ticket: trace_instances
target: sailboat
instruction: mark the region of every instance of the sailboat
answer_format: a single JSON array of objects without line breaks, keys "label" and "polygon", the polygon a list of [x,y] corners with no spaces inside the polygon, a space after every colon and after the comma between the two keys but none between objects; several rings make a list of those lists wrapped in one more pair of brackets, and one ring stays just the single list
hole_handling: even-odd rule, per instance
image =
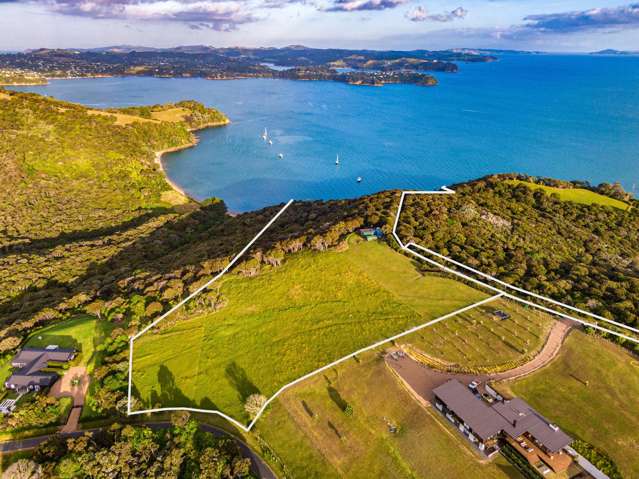
[{"label": "sailboat", "polygon": [[360,176],[358,176],[356,180],[358,182],[356,183],[361,183],[362,181],[362,177]]},{"label": "sailboat", "polygon": [[278,156],[279,159],[283,159],[284,157],[285,156],[281,153],[279,153]]},{"label": "sailboat", "polygon": [[339,159],[339,155],[336,155],[335,165],[339,165],[340,163]]},{"label": "sailboat", "polygon": [[269,138],[268,143],[269,145],[273,145],[273,141],[270,139]]},{"label": "sailboat", "polygon": [[263,134],[262,133],[261,138],[265,141],[266,141],[268,137],[268,133],[266,128],[265,127]]}]

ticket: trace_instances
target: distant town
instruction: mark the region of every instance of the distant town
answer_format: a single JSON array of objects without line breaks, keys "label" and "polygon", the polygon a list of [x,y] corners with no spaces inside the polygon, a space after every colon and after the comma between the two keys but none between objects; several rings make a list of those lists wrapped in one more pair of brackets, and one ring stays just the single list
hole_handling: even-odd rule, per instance
[{"label": "distant town", "polygon": [[2,75],[5,84],[31,84],[26,81],[11,82],[7,77],[35,76],[47,78],[72,78],[118,76],[193,77],[215,80],[246,78],[276,78],[296,80],[314,80],[335,81],[351,84],[380,86],[385,84],[398,83],[432,86],[438,82],[429,72],[453,73],[458,71],[458,62],[488,62],[497,60],[495,56],[469,50],[430,51],[426,50],[404,51],[376,51],[364,50],[316,49],[296,46],[281,48],[250,49],[246,48],[215,48],[204,46],[194,46],[165,49],[153,49],[142,47],[114,47],[90,50],[68,49],[40,49],[26,52],[0,55],[0,69],[16,72],[12,75]]}]

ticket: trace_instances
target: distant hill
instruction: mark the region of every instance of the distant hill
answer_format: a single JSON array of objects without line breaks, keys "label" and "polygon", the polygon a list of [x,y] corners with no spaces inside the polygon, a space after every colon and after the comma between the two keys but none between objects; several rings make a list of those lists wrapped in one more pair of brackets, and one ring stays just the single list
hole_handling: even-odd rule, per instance
[{"label": "distant hill", "polygon": [[613,49],[606,49],[598,51],[589,53],[592,55],[618,55],[622,56],[631,55],[639,55],[639,50],[637,51],[625,51]]}]

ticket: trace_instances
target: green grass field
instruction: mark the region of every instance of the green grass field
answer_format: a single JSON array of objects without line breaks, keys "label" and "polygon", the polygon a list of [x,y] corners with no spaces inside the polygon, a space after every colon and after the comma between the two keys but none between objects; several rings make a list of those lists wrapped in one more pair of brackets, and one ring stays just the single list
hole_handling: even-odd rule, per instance
[{"label": "green grass field", "polygon": [[569,433],[586,441],[607,453],[617,464],[624,477],[639,477],[639,361],[620,347],[603,340],[574,330],[568,338],[558,358],[548,366],[529,376],[508,385],[514,394],[522,397],[542,413]]},{"label": "green grass field", "polygon": [[[433,326],[407,336],[399,341],[413,347],[416,352],[425,354],[424,359],[433,366],[456,371],[480,371],[493,372],[510,369],[528,360],[543,347],[554,320],[547,314],[535,309],[519,305],[509,300],[499,299],[463,313]],[[494,316],[495,309],[507,312],[511,316],[504,321]]]},{"label": "green grass field", "polygon": [[220,290],[227,303],[223,310],[179,321],[171,327],[155,332],[150,331],[135,342],[133,369],[134,390],[145,407],[187,405],[220,410],[240,420],[247,420],[242,404],[250,394],[258,392],[268,397],[286,383],[358,349],[459,308],[485,298],[485,294],[455,281],[437,276],[422,276],[410,260],[380,243],[351,242],[349,249],[343,252],[299,253],[277,268],[265,271],[252,279],[229,274],[221,281]]},{"label": "green grass field", "polygon": [[0,384],[4,384],[4,381],[8,378],[10,374],[12,369],[11,366],[11,356],[1,359],[0,362]]},{"label": "green grass field", "polygon": [[586,189],[578,188],[559,188],[518,180],[507,180],[506,183],[513,184],[523,184],[533,189],[541,189],[550,194],[556,193],[562,201],[570,201],[583,204],[597,204],[605,206],[609,206],[624,210],[627,210],[631,207],[627,203]]},{"label": "green grass field", "polygon": [[25,343],[25,347],[45,347],[48,345],[55,344],[62,348],[74,348],[80,351],[76,363],[80,365],[87,366],[89,371],[91,371],[96,359],[96,353],[95,348],[103,339],[108,329],[112,329],[113,325],[105,321],[99,321],[93,316],[84,315],[64,321],[36,331],[29,337]]},{"label": "green grass field", "polygon": [[[256,425],[256,430],[286,467],[287,475],[292,477],[317,478],[343,477],[351,479],[379,477],[406,478],[519,478],[518,474],[499,454],[493,463],[481,464],[479,458],[453,429],[431,411],[421,407],[400,384],[376,353],[365,353],[359,361],[351,360],[320,376],[312,378],[283,394]],[[344,404],[350,405],[353,411],[351,417],[344,413]]]}]

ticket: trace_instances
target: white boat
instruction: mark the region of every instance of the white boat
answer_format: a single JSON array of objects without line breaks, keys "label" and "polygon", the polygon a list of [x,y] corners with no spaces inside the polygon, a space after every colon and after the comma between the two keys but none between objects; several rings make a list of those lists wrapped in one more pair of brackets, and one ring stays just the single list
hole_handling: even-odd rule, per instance
[{"label": "white boat", "polygon": [[273,145],[273,142],[270,138],[268,141],[269,145]]},{"label": "white boat", "polygon": [[339,155],[336,156],[335,164],[338,165],[340,164],[339,157]]},{"label": "white boat", "polygon": [[285,156],[281,153],[279,153],[278,156],[279,159],[283,159],[284,157]]},{"label": "white boat", "polygon": [[261,138],[265,141],[266,141],[268,137],[268,133],[266,128],[265,127],[263,134],[262,133]]},{"label": "white boat", "polygon": [[360,183],[362,182],[362,177],[360,176],[358,176],[356,180],[359,184]]}]

